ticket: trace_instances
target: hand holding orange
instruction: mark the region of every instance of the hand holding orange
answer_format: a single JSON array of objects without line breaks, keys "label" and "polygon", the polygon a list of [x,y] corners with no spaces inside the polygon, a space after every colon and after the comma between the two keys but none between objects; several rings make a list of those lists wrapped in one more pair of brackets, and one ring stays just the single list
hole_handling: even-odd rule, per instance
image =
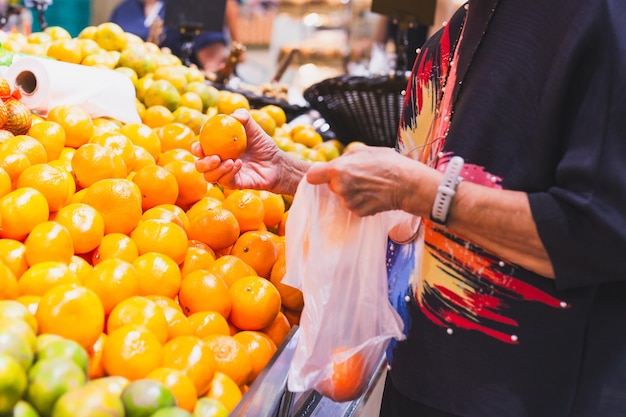
[{"label": "hand holding orange", "polygon": [[237,159],[245,152],[247,145],[247,137],[245,129],[242,123],[234,117],[230,115],[218,113],[207,120],[203,125],[198,136],[204,155],[218,155],[222,161],[229,159]]}]

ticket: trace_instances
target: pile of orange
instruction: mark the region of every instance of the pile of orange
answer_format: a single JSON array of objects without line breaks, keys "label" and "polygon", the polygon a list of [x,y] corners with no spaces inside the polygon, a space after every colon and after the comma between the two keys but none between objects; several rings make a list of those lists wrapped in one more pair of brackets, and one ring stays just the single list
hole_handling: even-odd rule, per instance
[{"label": "pile of orange", "polygon": [[[78,342],[89,354],[89,375],[92,379],[118,377],[127,381],[148,378],[162,382],[174,393],[180,407],[192,411],[200,398],[212,398],[232,410],[275,353],[293,325],[297,323],[303,306],[300,292],[279,282],[284,274],[284,226],[290,201],[281,195],[249,190],[225,190],[207,183],[195,167],[191,146],[201,138],[184,124],[174,122],[153,128],[144,123],[127,125],[104,118],[93,118],[77,106],[66,105],[53,108],[46,119],[36,115],[27,134],[1,139],[0,180],[0,299],[16,299],[34,315],[39,333],[53,334]],[[203,130],[206,135],[218,137],[220,128],[207,123]]]},{"label": "pile of orange", "polygon": [[[218,154],[222,159],[239,158],[248,149],[245,128],[230,114],[240,107],[251,111],[252,118],[283,149],[296,157],[313,161],[333,159],[342,152],[339,142],[322,142],[312,126],[288,126],[285,111],[274,104],[253,110],[243,94],[221,91],[205,83],[203,73],[183,65],[178,58],[107,23],[86,29],[75,39],[58,26],[24,37],[12,33],[2,45],[7,49],[46,56],[63,61],[114,69],[129,77],[137,90],[136,106],[142,122],[129,124],[104,117],[93,117],[77,105],[61,105],[50,109],[46,117],[28,113],[28,123],[13,132],[0,130],[0,299],[16,300],[31,313],[37,334],[53,334],[76,342],[89,353],[88,376],[110,392],[118,392],[130,381],[147,378],[161,382],[174,394],[180,407],[190,411],[214,401],[232,411],[298,321],[304,304],[302,292],[281,282],[285,274],[285,229],[291,197],[264,191],[224,189],[207,183],[195,166],[194,144],[200,143],[205,153]],[[11,94],[0,78],[0,96]]]}]

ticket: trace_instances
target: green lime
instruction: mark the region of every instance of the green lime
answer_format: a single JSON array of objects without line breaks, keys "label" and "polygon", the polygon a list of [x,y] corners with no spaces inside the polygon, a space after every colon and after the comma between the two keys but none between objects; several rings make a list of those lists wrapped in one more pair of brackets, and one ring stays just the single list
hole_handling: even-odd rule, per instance
[{"label": "green lime", "polygon": [[147,379],[142,379],[131,382],[122,392],[121,397],[126,411],[126,417],[148,417],[159,409],[166,407],[171,407],[176,405],[176,400],[172,392],[160,382]]},{"label": "green lime", "polygon": [[0,331],[0,353],[5,353],[11,356],[18,361],[24,370],[28,370],[32,365],[34,358],[34,354],[31,346],[24,337],[16,333],[14,333],[8,330]]},{"label": "green lime", "polygon": [[180,93],[176,87],[169,81],[165,79],[159,79],[151,83],[147,89],[143,97],[143,101],[147,108],[156,105],[162,105],[166,107],[171,111],[173,111],[179,106],[180,100]]},{"label": "green lime", "polygon": [[28,309],[25,305],[15,300],[0,300],[0,315],[3,319],[8,318],[13,318],[23,320],[30,326],[35,334],[38,332],[38,323],[35,317]]},{"label": "green lime", "polygon": [[185,410],[181,408],[177,407],[168,407],[158,410],[149,417],[192,417],[192,414]]},{"label": "green lime", "polygon": [[35,352],[39,352],[43,350],[47,345],[55,341],[61,340],[65,339],[62,336],[54,334],[44,333],[37,336]]},{"label": "green lime", "polygon": [[26,319],[12,318],[11,317],[7,318],[3,317],[0,321],[0,333],[5,332],[9,332],[21,336],[29,345],[35,353],[37,336],[31,325],[30,325]]},{"label": "green lime", "polygon": [[19,400],[16,404],[13,409],[12,417],[39,417],[39,415],[33,406],[24,400]]},{"label": "green lime", "polygon": [[0,416],[11,412],[16,404],[22,397],[26,389],[28,382],[26,371],[18,361],[13,357],[7,354],[0,354]]},{"label": "green lime", "polygon": [[30,369],[28,375],[30,382],[26,392],[26,400],[30,402],[42,416],[49,416],[56,401],[65,393],[79,388],[85,385],[87,378],[82,368],[70,359],[62,358],[54,358],[38,360]]},{"label": "green lime", "polygon": [[203,397],[198,399],[192,415],[194,417],[227,417],[229,413],[227,408],[223,404],[216,400],[211,398]]},{"label": "green lime", "polygon": [[87,384],[87,385],[72,391],[68,391],[57,400],[52,410],[51,417],[125,417],[124,407],[120,398],[117,394],[110,392],[105,389]]},{"label": "green lime", "polygon": [[70,359],[78,365],[87,373],[89,364],[89,356],[85,348],[75,341],[63,338],[61,339],[52,341],[46,344],[42,349],[38,351],[37,360],[38,360],[62,357]]}]

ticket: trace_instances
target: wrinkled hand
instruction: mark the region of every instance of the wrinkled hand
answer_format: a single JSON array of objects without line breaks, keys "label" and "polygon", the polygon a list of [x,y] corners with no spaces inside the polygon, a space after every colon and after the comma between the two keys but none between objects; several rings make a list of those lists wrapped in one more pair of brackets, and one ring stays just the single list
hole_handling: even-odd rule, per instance
[{"label": "wrinkled hand", "polygon": [[218,155],[205,155],[197,141],[192,148],[192,152],[199,157],[195,164],[197,170],[202,173],[207,182],[214,183],[233,189],[241,189],[246,188],[271,190],[278,183],[280,170],[279,155],[280,151],[274,141],[250,116],[248,111],[240,109],[231,114],[243,124],[247,135],[247,149],[240,159],[221,161]]},{"label": "wrinkled hand", "polygon": [[345,207],[361,216],[372,215],[379,212],[391,210],[403,209],[402,203],[408,193],[414,191],[407,188],[401,176],[403,170],[414,169],[420,165],[390,148],[358,146],[330,162],[314,164],[307,173],[307,180],[313,184],[320,184],[327,183],[331,191],[339,195]]}]

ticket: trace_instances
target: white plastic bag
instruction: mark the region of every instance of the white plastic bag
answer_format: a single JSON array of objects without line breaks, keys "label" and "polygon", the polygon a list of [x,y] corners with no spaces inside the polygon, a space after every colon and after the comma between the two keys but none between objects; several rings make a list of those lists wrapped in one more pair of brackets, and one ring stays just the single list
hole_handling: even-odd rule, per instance
[{"label": "white plastic bag", "polygon": [[302,289],[305,303],[300,320],[300,331],[288,377],[288,389],[293,392],[301,392],[313,389],[338,402],[353,400],[363,393],[390,340],[403,338],[403,322],[388,300],[387,273],[385,262],[388,232],[393,226],[393,211],[360,218],[345,208],[337,195],[331,192],[326,185],[311,185],[304,178],[300,183],[292,204],[286,227],[286,272],[283,283]]}]

